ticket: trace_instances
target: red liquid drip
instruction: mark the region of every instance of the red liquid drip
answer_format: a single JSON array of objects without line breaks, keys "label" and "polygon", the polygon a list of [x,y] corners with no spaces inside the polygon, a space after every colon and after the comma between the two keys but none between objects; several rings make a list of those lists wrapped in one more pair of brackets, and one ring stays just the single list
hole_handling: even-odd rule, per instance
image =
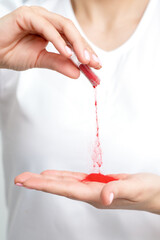
[{"label": "red liquid drip", "polygon": [[89,80],[93,86],[94,87],[95,87],[100,84],[100,80],[99,79],[91,69],[91,68],[87,66],[89,65],[82,64],[80,64],[79,68],[83,73]]},{"label": "red liquid drip", "polygon": [[96,139],[94,144],[92,156],[93,164],[93,168],[96,172],[98,169],[99,174],[100,172],[100,168],[102,165],[102,151],[100,143],[99,134],[99,124],[98,119],[97,104],[97,90],[95,87],[95,106],[96,122]]},{"label": "red liquid drip", "polygon": [[92,173],[88,175],[87,175],[85,179],[82,180],[82,182],[96,182],[107,183],[109,182],[119,180],[117,179],[116,179],[108,175],[104,175],[99,173]]}]

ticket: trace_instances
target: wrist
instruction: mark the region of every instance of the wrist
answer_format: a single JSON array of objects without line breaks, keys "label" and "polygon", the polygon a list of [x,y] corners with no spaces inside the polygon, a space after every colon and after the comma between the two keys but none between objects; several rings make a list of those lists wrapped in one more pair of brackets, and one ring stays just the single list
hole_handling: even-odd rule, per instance
[{"label": "wrist", "polygon": [[148,211],[152,213],[159,214],[160,214],[160,176],[156,175],[155,174],[154,184],[151,189],[148,189],[149,193],[150,191],[151,196],[148,202]]}]

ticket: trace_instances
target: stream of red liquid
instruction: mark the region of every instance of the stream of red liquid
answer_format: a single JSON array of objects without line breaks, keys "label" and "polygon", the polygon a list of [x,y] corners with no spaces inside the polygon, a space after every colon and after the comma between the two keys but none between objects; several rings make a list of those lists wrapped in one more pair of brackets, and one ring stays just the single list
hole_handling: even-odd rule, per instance
[{"label": "stream of red liquid", "polygon": [[100,142],[99,133],[99,127],[98,114],[97,97],[97,89],[98,88],[94,87],[95,93],[95,108],[96,124],[96,137],[95,142],[93,148],[92,156],[93,166],[93,170],[96,172],[100,173],[100,169],[102,165],[102,151]]},{"label": "stream of red liquid", "polygon": [[85,179],[82,180],[82,182],[95,182],[108,183],[108,182],[117,180],[119,180],[113,177],[108,175],[104,175],[100,173],[100,169],[102,165],[103,161],[102,160],[102,152],[99,135],[99,127],[98,114],[97,97],[97,89],[98,88],[94,87],[95,91],[95,107],[96,125],[96,139],[94,144],[92,156],[93,164],[93,169],[96,172],[98,171],[98,173],[91,173],[92,174],[87,175]]},{"label": "stream of red liquid", "polygon": [[80,64],[79,68],[84,75],[88,78],[92,85],[94,89],[95,93],[95,107],[96,125],[96,137],[95,142],[93,148],[92,157],[93,165],[93,169],[94,173],[92,173],[86,176],[86,178],[81,181],[84,182],[89,182],[87,181],[98,182],[107,183],[111,181],[118,180],[108,175],[104,175],[100,173],[100,169],[102,165],[102,151],[100,143],[99,132],[99,125],[98,116],[97,97],[97,87],[100,83],[100,80],[88,66],[83,64]]}]

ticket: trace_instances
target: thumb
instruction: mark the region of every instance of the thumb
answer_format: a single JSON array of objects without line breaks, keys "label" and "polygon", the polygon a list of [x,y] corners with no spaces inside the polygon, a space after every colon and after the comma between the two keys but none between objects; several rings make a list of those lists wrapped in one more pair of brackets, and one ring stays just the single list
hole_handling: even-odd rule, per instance
[{"label": "thumb", "polygon": [[106,206],[110,206],[108,205],[112,204],[113,200],[118,199],[126,199],[130,200],[134,197],[135,189],[135,184],[133,183],[127,179],[121,179],[123,180],[119,180],[111,182],[105,185],[102,190],[101,195],[101,199],[102,203]]},{"label": "thumb", "polygon": [[67,76],[68,77],[76,79],[80,76],[80,70],[67,58],[59,54],[53,53],[52,52],[48,52],[44,49],[39,55],[37,60],[35,68],[36,67],[41,68],[45,68],[49,69],[54,70],[62,74]]}]

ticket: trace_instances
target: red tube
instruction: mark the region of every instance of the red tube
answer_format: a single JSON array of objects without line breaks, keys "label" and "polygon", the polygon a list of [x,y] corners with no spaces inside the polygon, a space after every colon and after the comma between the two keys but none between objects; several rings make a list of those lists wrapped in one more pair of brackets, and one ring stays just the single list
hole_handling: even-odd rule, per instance
[{"label": "red tube", "polygon": [[90,67],[87,66],[89,65],[81,64],[80,63],[79,68],[83,74],[87,77],[93,86],[94,87],[98,87],[96,86],[100,84],[100,80],[99,79],[91,69]]}]

